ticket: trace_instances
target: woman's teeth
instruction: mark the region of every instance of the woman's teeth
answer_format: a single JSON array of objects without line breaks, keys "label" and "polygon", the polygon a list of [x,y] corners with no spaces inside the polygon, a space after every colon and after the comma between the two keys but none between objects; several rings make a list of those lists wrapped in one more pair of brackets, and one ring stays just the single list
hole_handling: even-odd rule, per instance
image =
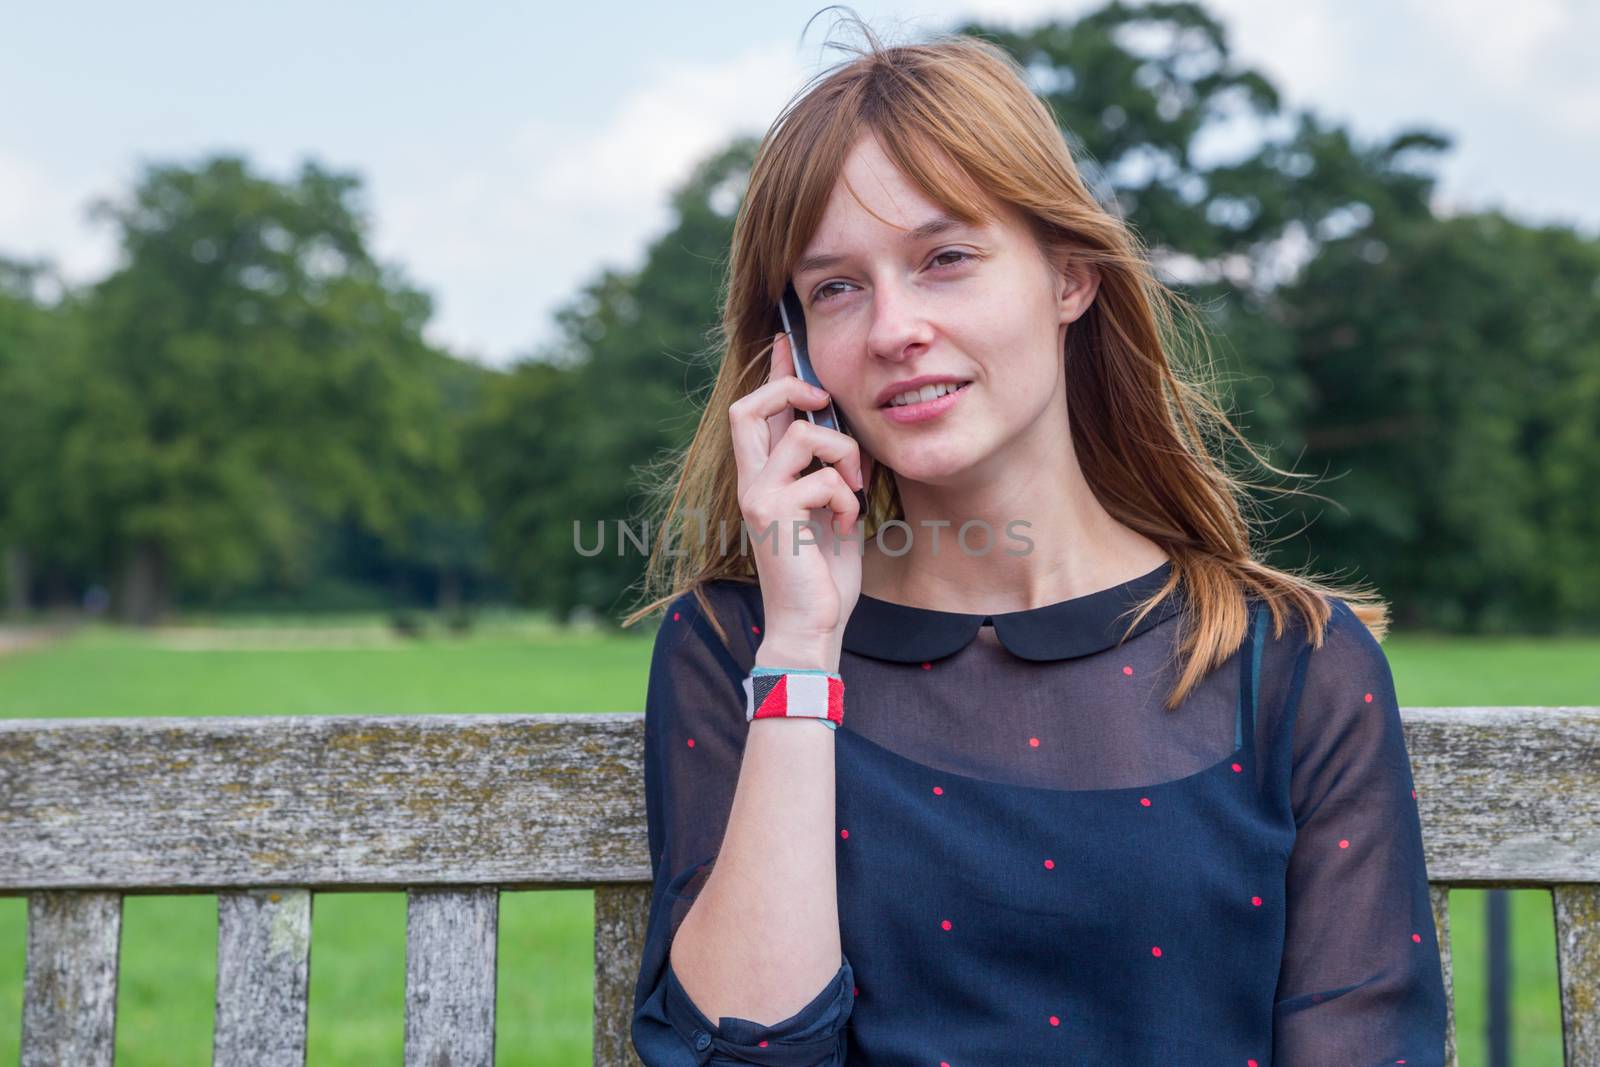
[{"label": "woman's teeth", "polygon": [[955,383],[951,382],[925,386],[918,390],[914,390],[898,395],[891,399],[889,406],[901,406],[930,401],[948,393],[956,391],[970,383]]}]

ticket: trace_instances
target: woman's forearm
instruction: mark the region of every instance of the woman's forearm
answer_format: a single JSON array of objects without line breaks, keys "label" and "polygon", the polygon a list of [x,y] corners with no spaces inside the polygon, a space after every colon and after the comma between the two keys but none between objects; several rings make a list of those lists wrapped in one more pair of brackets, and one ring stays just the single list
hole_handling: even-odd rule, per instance
[{"label": "woman's forearm", "polygon": [[[671,943],[670,962],[684,989],[713,1025],[726,1015],[770,1026],[806,1007],[842,965],[835,863],[835,731],[806,718],[759,718],[750,722],[728,824],[713,869]],[[808,666],[837,671],[837,653],[788,652],[765,641],[755,660],[760,665]]]}]

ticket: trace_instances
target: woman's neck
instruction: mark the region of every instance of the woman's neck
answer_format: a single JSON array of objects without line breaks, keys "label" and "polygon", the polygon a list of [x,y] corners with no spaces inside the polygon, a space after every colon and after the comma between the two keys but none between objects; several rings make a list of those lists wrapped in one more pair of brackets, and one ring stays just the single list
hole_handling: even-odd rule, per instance
[{"label": "woman's neck", "polygon": [[[1092,593],[1143,576],[1170,558],[1159,544],[1112,518],[1084,484],[1081,493],[1069,493],[1054,506],[1042,506],[1038,494],[1015,516],[992,504],[976,516],[911,505],[905,515],[910,534],[898,527],[883,531],[865,544],[862,565],[862,593],[879,599],[922,608],[974,614],[993,614],[1028,609]],[[971,528],[964,547],[959,537],[962,522],[981,517],[984,525]],[[1008,526],[1014,519],[1028,524]]]}]

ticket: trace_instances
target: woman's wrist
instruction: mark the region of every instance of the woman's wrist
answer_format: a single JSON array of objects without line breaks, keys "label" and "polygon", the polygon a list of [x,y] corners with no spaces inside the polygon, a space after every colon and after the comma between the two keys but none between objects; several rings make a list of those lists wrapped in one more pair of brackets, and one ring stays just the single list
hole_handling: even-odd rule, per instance
[{"label": "woman's wrist", "polygon": [[813,718],[833,730],[843,722],[844,684],[841,674],[822,669],[787,666],[763,666],[758,664],[753,667],[743,683],[746,699],[747,722],[765,718]]},{"label": "woman's wrist", "polygon": [[833,636],[800,637],[768,633],[758,647],[754,659],[755,666],[821,670],[838,673],[841,658],[840,642]]}]

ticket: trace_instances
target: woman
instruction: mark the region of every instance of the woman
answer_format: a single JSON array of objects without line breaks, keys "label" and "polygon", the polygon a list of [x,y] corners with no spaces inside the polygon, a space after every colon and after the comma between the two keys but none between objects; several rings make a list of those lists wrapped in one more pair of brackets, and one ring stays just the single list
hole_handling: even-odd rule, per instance
[{"label": "woman", "polygon": [[[631,1036],[645,1064],[1060,1064],[1267,1065],[1442,1064],[1446,1008],[1414,789],[1382,636],[1382,602],[1258,563],[1240,507],[1244,485],[1207,452],[1207,428],[1233,429],[1216,405],[1175,371],[1171,310],[1187,306],[1156,282],[1134,237],[1085,188],[1053,119],[1006,54],[973,38],[865,51],[795,99],[763,140],[734,229],[720,374],[664,511],[705,531],[651,557],[658,595],[629,622],[665,603],[646,695],[646,795],[655,887]],[[800,298],[821,395],[797,379],[776,303],[791,282]],[[833,402],[850,435],[793,418]]]}]

